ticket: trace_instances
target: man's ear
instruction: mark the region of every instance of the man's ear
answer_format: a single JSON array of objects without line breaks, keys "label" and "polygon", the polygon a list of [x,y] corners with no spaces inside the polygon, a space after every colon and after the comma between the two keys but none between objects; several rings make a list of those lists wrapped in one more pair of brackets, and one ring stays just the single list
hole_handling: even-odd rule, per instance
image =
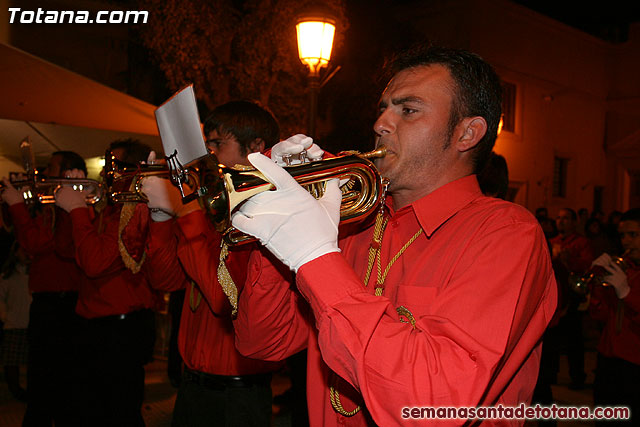
[{"label": "man's ear", "polygon": [[264,151],[265,149],[265,142],[261,138],[257,138],[255,139],[249,143],[248,147],[250,153],[258,152],[260,153]]},{"label": "man's ear", "polygon": [[462,133],[457,142],[456,143],[456,148],[461,152],[465,152],[475,147],[484,136],[487,130],[487,125],[486,121],[483,117],[477,116],[475,117],[469,117],[462,120],[459,125],[462,129]]}]

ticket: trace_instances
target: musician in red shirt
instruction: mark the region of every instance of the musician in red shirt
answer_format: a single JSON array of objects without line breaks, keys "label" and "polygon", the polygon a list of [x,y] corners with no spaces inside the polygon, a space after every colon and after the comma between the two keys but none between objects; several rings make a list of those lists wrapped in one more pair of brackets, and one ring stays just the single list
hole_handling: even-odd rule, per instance
[{"label": "musician in red shirt", "polygon": [[[601,406],[629,406],[632,417],[628,425],[635,425],[634,420],[640,419],[640,394],[637,387],[640,382],[640,209],[632,209],[622,215],[618,228],[622,244],[625,251],[624,260],[626,269],[614,262],[608,254],[604,254],[592,263],[607,269],[603,281],[610,286],[594,285],[589,308],[591,316],[605,323],[598,346],[598,355],[594,388],[594,404]],[[602,425],[611,424],[602,421]]]},{"label": "musician in red shirt", "polygon": [[[151,284],[161,287],[173,282],[185,280],[176,258],[161,244],[149,239],[148,235],[154,232],[146,205],[131,203],[120,205],[109,204],[96,215],[84,205],[83,195],[66,187],[56,193],[56,204],[70,213],[76,261],[85,275],[79,285],[79,295],[76,311],[84,319],[81,343],[83,349],[79,362],[82,371],[77,379],[75,399],[84,407],[78,414],[79,425],[104,426],[144,426],[141,410],[144,391],[144,366],[151,358],[155,336],[155,317],[154,312],[163,296],[152,288]],[[132,166],[147,159],[150,148],[133,139],[113,142],[110,148],[118,160]]]},{"label": "musician in red shirt", "polygon": [[[247,265],[252,244],[228,248],[229,254],[224,261],[220,261],[221,235],[195,201],[183,206],[177,189],[167,180],[149,176],[143,182],[143,191],[149,199],[148,205],[155,213],[156,227],[164,227],[162,234],[153,233],[152,238],[162,242],[168,249],[176,252],[189,277],[187,281],[174,284],[168,291],[186,287],[178,340],[179,348],[185,364],[185,369],[174,408],[173,425],[203,426],[226,425],[269,426],[271,418],[271,373],[280,367],[281,363],[256,360],[241,355],[235,348],[232,318],[235,314],[237,297],[242,291],[248,271]],[[204,124],[207,148],[225,165],[247,164],[248,153],[264,151],[278,141],[279,127],[274,117],[262,107],[250,101],[233,101],[215,108]],[[220,281],[221,263],[232,280]],[[286,268],[282,274],[290,275]]]},{"label": "musician in red shirt", "polygon": [[[580,276],[589,268],[594,258],[593,252],[588,240],[576,232],[577,222],[577,216],[575,210],[568,208],[562,208],[555,219],[559,234],[550,240],[553,261],[562,263],[570,273]],[[586,376],[584,361],[583,312],[579,307],[583,300],[583,296],[570,289],[568,283],[557,283],[565,289],[568,299],[568,306],[565,314],[560,319],[558,330],[562,341],[566,343],[570,377],[571,381],[569,387],[573,389],[583,389]]]},{"label": "musician in red shirt", "polygon": [[[337,181],[328,182],[324,198],[317,201],[277,165],[256,153],[247,157],[278,189],[251,197],[232,218],[235,227],[258,237],[269,250],[296,273],[297,291],[282,279],[277,267],[259,251],[253,252],[247,282],[240,299],[235,327],[237,348],[247,356],[277,361],[302,348],[308,347],[308,403],[311,426],[358,425],[399,425],[409,418],[413,407],[427,407],[495,405],[513,406],[530,401],[538,371],[541,337],[556,308],[556,288],[544,234],[533,216],[521,206],[483,196],[473,173],[481,168],[495,141],[500,114],[500,81],[494,71],[476,55],[457,50],[434,48],[405,53],[392,64],[394,75],[381,97],[379,116],[374,126],[378,145],[387,146],[387,156],[375,161],[380,173],[390,179],[389,194],[373,225],[344,228],[338,233],[340,194]],[[524,420],[500,420],[501,424],[522,424]]]},{"label": "musician in red shirt", "polygon": [[[35,205],[28,208],[22,196],[7,179],[2,179],[6,187],[1,198],[7,204],[18,242],[31,259],[29,271],[29,288],[33,299],[30,307],[28,332],[29,338],[29,349],[27,379],[27,406],[23,423],[24,426],[69,425],[75,417],[74,409],[69,399],[71,394],[71,380],[75,368],[74,363],[76,359],[78,318],[75,312],[79,284],[82,274],[75,261],[71,236],[71,221],[67,212],[52,205]],[[78,154],[68,151],[59,151],[52,154],[48,166],[42,171],[41,178],[59,178],[75,168],[83,178],[86,174],[85,162]]]}]

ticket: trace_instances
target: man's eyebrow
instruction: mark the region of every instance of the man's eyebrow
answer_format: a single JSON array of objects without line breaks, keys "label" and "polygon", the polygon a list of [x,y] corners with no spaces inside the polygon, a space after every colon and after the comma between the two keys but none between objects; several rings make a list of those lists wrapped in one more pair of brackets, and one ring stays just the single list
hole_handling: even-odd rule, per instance
[{"label": "man's eyebrow", "polygon": [[424,101],[420,98],[415,96],[407,96],[405,97],[393,99],[391,101],[393,105],[400,105],[409,102],[418,103],[422,104],[423,102]]},{"label": "man's eyebrow", "polygon": [[[405,103],[410,102],[422,104],[423,102],[424,101],[420,98],[415,96],[408,96],[400,98],[392,99],[391,102],[394,105],[401,105]],[[388,105],[387,101],[383,100],[381,100],[378,105],[379,108],[386,108]]]}]

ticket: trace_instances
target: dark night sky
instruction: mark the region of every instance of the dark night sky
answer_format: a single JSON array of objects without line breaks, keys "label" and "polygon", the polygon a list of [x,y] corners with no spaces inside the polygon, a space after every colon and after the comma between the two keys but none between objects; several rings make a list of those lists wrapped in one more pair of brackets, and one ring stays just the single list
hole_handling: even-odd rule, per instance
[{"label": "dark night sky", "polygon": [[595,36],[611,42],[617,43],[627,41],[629,24],[640,21],[640,3],[636,0],[612,0],[604,1],[600,0],[582,1],[578,2],[574,1],[554,0],[511,0],[516,3]]}]

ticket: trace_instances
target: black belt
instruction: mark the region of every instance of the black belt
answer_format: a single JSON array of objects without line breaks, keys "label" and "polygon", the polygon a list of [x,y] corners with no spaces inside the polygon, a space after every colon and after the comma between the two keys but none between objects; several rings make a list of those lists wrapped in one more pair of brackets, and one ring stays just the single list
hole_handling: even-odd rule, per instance
[{"label": "black belt", "polygon": [[270,373],[239,376],[229,376],[208,374],[206,373],[185,368],[183,374],[183,380],[193,383],[215,390],[224,390],[228,388],[247,388],[255,385],[262,386],[269,386],[270,384],[272,375]]}]

